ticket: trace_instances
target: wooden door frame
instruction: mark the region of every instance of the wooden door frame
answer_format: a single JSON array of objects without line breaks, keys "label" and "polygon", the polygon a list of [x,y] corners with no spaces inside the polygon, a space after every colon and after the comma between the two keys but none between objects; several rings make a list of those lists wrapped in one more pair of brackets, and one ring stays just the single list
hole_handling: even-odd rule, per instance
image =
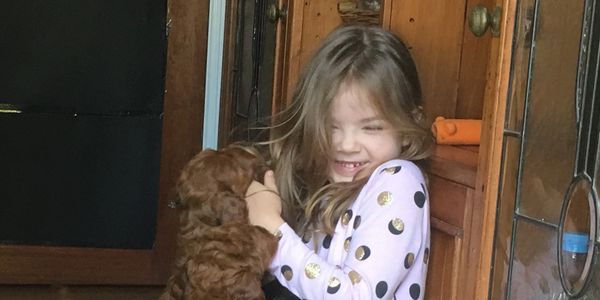
[{"label": "wooden door frame", "polygon": [[170,24],[166,65],[166,79],[163,115],[162,137],[156,239],[152,250],[131,250],[65,247],[0,245],[0,284],[70,284],[161,285],[165,283],[170,273],[176,246],[177,212],[168,205],[176,197],[173,188],[181,168],[201,147],[204,104],[204,91],[209,0],[203,0],[191,2],[182,0],[168,0],[167,20]]},{"label": "wooden door frame", "polygon": [[505,116],[508,95],[511,67],[513,39],[517,4],[517,0],[497,0],[497,5],[502,8],[500,36],[492,41],[490,60],[488,64],[487,81],[484,103],[481,144],[479,153],[478,172],[476,180],[476,200],[474,210],[473,223],[472,228],[481,230],[472,233],[471,250],[468,260],[477,263],[469,277],[477,280],[468,282],[473,285],[466,288],[475,292],[473,299],[488,299],[490,283],[495,228],[496,222],[496,212],[499,189],[499,177],[501,165]]},{"label": "wooden door frame", "polygon": [[302,1],[288,0],[277,0],[278,7],[285,12],[285,17],[279,20],[276,26],[276,44],[274,61],[275,61],[273,81],[273,90],[272,113],[276,114],[285,108],[291,100],[291,93],[296,82],[300,66],[298,59],[291,59],[297,56],[300,49],[302,16],[299,12],[302,12]]},{"label": "wooden door frame", "polygon": [[221,92],[219,117],[218,146],[228,144],[230,139],[229,135],[234,126],[234,101],[232,93],[234,83],[234,79],[236,36],[237,29],[235,23],[237,19],[237,12],[239,4],[241,0],[226,1],[223,49],[223,56],[221,86]]}]

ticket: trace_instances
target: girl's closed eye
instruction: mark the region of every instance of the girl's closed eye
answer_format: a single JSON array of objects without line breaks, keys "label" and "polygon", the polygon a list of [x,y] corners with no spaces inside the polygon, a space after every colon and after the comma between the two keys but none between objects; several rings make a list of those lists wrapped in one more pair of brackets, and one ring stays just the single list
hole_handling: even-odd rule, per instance
[{"label": "girl's closed eye", "polygon": [[384,126],[385,125],[377,124],[370,124],[363,126],[363,130],[369,131],[373,131],[373,132],[377,131],[381,131],[385,129]]}]

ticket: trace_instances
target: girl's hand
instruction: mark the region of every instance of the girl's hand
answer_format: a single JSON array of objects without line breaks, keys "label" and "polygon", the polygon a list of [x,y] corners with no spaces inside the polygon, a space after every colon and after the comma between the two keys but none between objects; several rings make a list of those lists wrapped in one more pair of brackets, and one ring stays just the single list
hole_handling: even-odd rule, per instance
[{"label": "girl's hand", "polygon": [[281,217],[282,207],[281,200],[278,193],[273,172],[269,170],[265,174],[264,185],[256,181],[253,181],[246,192],[246,199],[249,216],[249,220],[252,225],[260,226],[266,229],[270,232],[274,233],[284,221]]}]

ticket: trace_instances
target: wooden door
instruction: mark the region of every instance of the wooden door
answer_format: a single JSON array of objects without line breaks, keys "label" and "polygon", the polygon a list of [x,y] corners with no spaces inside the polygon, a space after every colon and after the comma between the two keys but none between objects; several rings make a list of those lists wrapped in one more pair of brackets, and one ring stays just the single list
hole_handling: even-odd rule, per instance
[{"label": "wooden door", "polygon": [[[202,118],[204,91],[203,87],[208,17],[208,1],[190,1],[170,0],[168,4],[168,18],[158,22],[170,22],[166,71],[164,105],[162,117],[162,141],[155,150],[160,152],[160,161],[151,161],[147,163],[160,165],[159,179],[155,184],[158,195],[151,195],[159,199],[156,208],[156,228],[155,235],[151,237],[153,241],[147,249],[118,249],[107,247],[75,247],[40,245],[16,245],[4,240],[0,246],[0,284],[54,284],[58,285],[81,284],[146,285],[157,285],[164,284],[170,273],[174,254],[177,219],[175,210],[170,208],[169,204],[175,197],[173,188],[180,169],[201,146]],[[30,226],[39,226],[33,218]],[[164,29],[159,34],[159,38],[164,38]],[[114,210],[126,209],[117,205]],[[97,7],[88,7],[92,12]],[[93,206],[89,204],[88,209],[93,210]],[[76,78],[79,74],[69,74]],[[49,22],[50,27],[57,25]],[[17,231],[21,228],[10,228]],[[86,203],[84,197],[81,203]]]}]

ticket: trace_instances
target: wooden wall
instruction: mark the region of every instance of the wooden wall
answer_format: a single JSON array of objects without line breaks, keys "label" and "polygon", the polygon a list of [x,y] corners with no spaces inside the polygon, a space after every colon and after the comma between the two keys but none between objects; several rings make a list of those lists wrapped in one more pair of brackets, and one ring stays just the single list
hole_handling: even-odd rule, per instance
[{"label": "wooden wall", "polygon": [[476,1],[472,0],[450,1],[425,0],[413,1],[387,0],[385,4],[383,19],[383,27],[390,29],[403,39],[413,54],[420,76],[423,93],[424,107],[430,121],[436,117],[482,119],[483,100],[491,34],[478,38],[469,31],[466,16],[475,4],[491,5],[494,1],[486,0]]},{"label": "wooden wall", "polygon": [[117,300],[157,300],[162,292],[163,287],[127,287],[87,286],[39,286],[0,286],[0,299],[21,300]]}]

